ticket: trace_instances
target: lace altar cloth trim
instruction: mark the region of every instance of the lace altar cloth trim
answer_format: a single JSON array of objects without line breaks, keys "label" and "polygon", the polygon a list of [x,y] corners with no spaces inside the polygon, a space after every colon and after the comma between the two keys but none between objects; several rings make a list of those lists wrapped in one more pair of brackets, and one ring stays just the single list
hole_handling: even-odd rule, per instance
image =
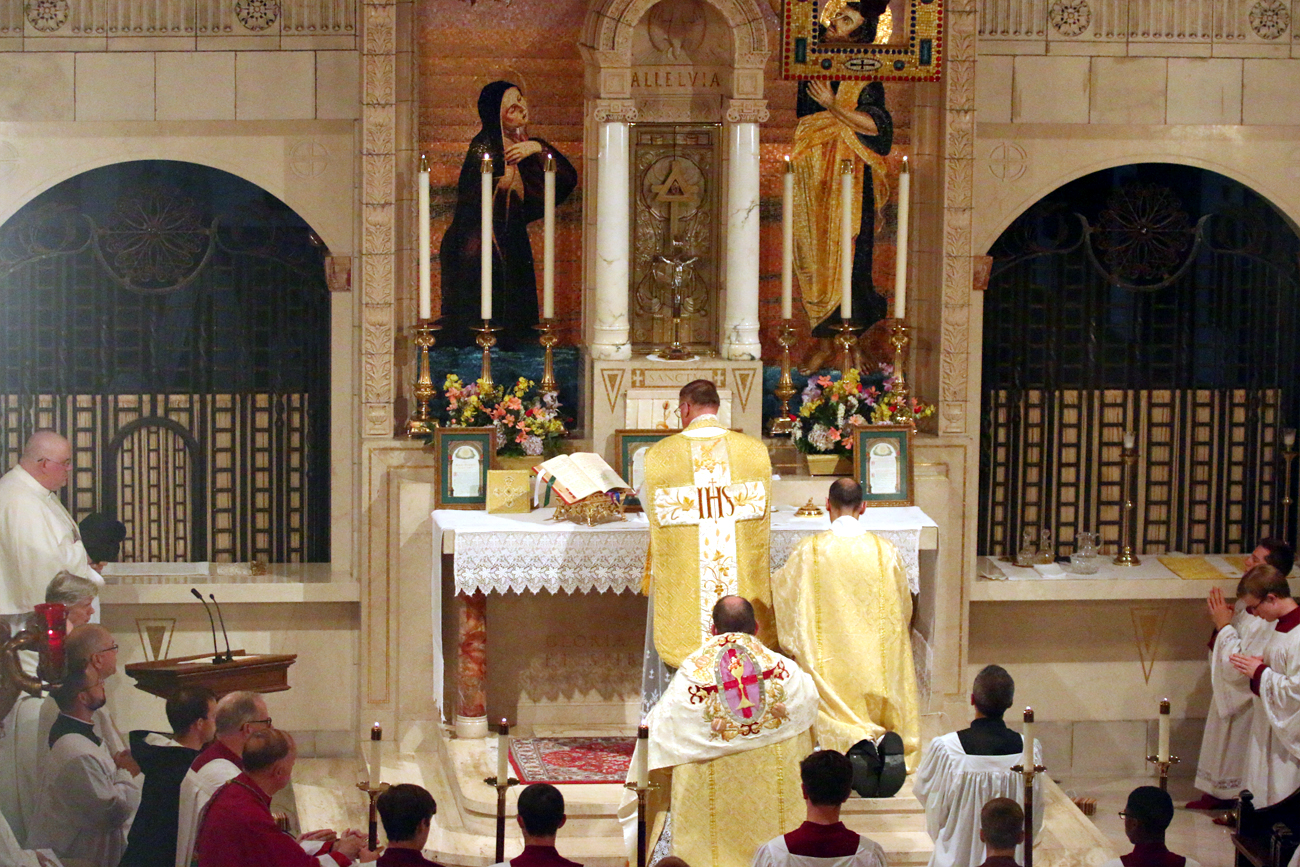
[{"label": "lace altar cloth trim", "polygon": [[[648,527],[620,527],[616,529],[547,527],[528,532],[527,524],[519,530],[480,530],[456,527],[454,584],[457,594],[544,592],[640,592],[649,540]],[[919,528],[880,529],[871,530],[896,545],[905,564],[912,593],[919,593]],[[800,538],[825,530],[827,526],[811,521],[804,526],[777,525],[773,523],[770,560],[774,571],[784,564]]]}]

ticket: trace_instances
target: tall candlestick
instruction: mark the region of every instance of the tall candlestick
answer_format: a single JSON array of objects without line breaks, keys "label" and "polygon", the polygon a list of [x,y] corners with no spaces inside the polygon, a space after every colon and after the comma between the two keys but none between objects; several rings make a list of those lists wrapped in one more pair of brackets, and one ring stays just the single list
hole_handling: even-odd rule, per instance
[{"label": "tall candlestick", "polygon": [[1023,742],[1022,765],[1023,770],[1027,772],[1033,770],[1036,765],[1034,758],[1034,742],[1032,732],[1034,720],[1034,712],[1032,708],[1026,707],[1023,717],[1023,725],[1022,734]]},{"label": "tall candlestick", "polygon": [[1169,762],[1170,724],[1170,701],[1166,698],[1160,702],[1158,720],[1158,731],[1157,762]]},{"label": "tall candlestick", "polygon": [[781,300],[782,318],[787,320],[792,318],[793,277],[793,218],[794,180],[793,167],[788,154],[785,158],[785,169],[783,177],[782,268],[782,291]]},{"label": "tall candlestick", "polygon": [[493,231],[493,163],[491,155],[483,154],[481,177],[481,230],[480,234],[481,254],[481,318],[485,321],[492,319],[492,253]]},{"label": "tall candlestick", "polygon": [[508,758],[510,746],[509,727],[507,720],[503,718],[500,723],[498,739],[497,774],[497,786],[505,786],[508,780]]},{"label": "tall candlestick", "polygon": [[638,728],[635,752],[636,757],[635,774],[635,781],[638,789],[645,789],[648,785],[648,726],[642,724]]},{"label": "tall candlestick", "polygon": [[426,320],[431,319],[431,256],[430,233],[430,178],[428,165],[425,156],[421,154],[418,178],[418,207],[419,291],[419,319]]},{"label": "tall candlestick", "polygon": [[370,780],[369,781],[372,788],[376,787],[380,784],[382,769],[382,728],[379,722],[375,722],[370,733],[370,741],[368,745],[368,760]]},{"label": "tall candlestick", "polygon": [[840,222],[841,318],[846,322],[852,319],[852,287],[853,241],[852,233],[853,187],[854,172],[852,160],[844,159],[841,163],[841,218]]},{"label": "tall candlestick", "polygon": [[903,160],[903,166],[899,178],[899,200],[897,218],[897,237],[895,287],[893,313],[895,319],[904,319],[906,308],[906,290],[908,259],[909,224],[910,202],[910,174],[907,156]]},{"label": "tall candlestick", "polygon": [[555,206],[556,163],[553,155],[547,154],[544,164],[543,266],[543,319],[554,319]]}]

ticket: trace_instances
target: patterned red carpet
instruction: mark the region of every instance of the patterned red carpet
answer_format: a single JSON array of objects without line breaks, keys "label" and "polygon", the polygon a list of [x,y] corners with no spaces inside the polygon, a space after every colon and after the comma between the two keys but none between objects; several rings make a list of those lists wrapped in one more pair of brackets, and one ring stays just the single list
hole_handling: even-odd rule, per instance
[{"label": "patterned red carpet", "polygon": [[510,759],[518,779],[525,784],[542,782],[556,784],[600,783],[622,783],[626,778],[636,739],[628,737],[565,737],[561,738],[512,738]]}]

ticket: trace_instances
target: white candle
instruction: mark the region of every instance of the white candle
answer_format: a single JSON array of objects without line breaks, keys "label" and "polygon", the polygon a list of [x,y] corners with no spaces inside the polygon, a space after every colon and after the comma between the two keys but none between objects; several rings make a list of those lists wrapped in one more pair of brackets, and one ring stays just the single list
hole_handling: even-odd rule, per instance
[{"label": "white candle", "polygon": [[1135,447],[1135,436],[1134,432],[1130,431],[1124,434],[1124,449],[1132,451]]},{"label": "white candle", "polygon": [[502,718],[498,738],[497,775],[498,785],[504,785],[508,779],[508,759],[510,744],[508,720]]},{"label": "white candle", "polygon": [[493,230],[493,163],[490,154],[484,154],[482,163],[481,182],[481,318],[485,321],[492,319],[492,252]]},{"label": "white candle", "polygon": [[1034,742],[1032,732],[1034,720],[1034,710],[1028,707],[1024,710],[1022,737],[1023,741],[1022,768],[1025,771],[1033,770],[1036,765],[1034,757]]},{"label": "white candle", "polygon": [[543,252],[543,318],[549,320],[554,318],[555,206],[556,163],[553,155],[548,154],[545,159],[544,168],[544,204],[543,227],[544,231]]},{"label": "white candle", "polygon": [[642,789],[648,787],[648,726],[642,725],[638,729],[635,751],[635,781],[637,788]]},{"label": "white candle", "polygon": [[418,179],[419,299],[419,319],[426,320],[431,319],[431,270],[430,219],[430,176],[426,159],[422,154]]},{"label": "white candle", "polygon": [[1167,698],[1160,701],[1158,720],[1158,732],[1157,761],[1164,762],[1168,761],[1170,753],[1169,747],[1170,739],[1170,703]]},{"label": "white candle", "polygon": [[852,219],[853,201],[853,164],[851,160],[841,160],[841,210],[840,231],[841,253],[841,317],[844,322],[852,319],[852,277],[853,255]]},{"label": "white candle", "polygon": [[1296,429],[1292,428],[1288,428],[1284,430],[1283,440],[1287,449],[1291,449],[1295,446],[1296,438]]},{"label": "white candle", "polygon": [[897,218],[897,238],[895,288],[893,308],[894,319],[904,319],[906,308],[906,290],[908,259],[909,224],[910,202],[910,174],[907,157],[904,157],[902,170],[899,176],[899,198]]},{"label": "white candle", "polygon": [[781,302],[782,318],[787,320],[792,318],[793,275],[793,213],[794,177],[792,164],[788,154],[785,158],[785,171],[783,177],[782,270],[782,289]]},{"label": "white candle", "polygon": [[370,740],[368,746],[369,781],[371,788],[377,787],[381,781],[382,765],[382,728],[379,722],[375,722],[370,732]]}]

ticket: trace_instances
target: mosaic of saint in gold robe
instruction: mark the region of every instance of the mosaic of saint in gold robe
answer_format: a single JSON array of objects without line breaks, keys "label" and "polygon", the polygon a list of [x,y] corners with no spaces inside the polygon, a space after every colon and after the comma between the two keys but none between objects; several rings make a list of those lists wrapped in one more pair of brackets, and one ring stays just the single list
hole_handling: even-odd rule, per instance
[{"label": "mosaic of saint in gold robe", "polygon": [[920,753],[919,707],[910,638],[912,603],[906,573],[894,546],[862,528],[856,517],[846,516],[835,519],[829,531],[801,540],[783,567],[772,575],[773,601],[781,649],[813,676],[820,698],[815,732],[819,746],[844,752],[864,737],[874,741],[886,731],[895,731],[902,739],[908,772],[915,771]]},{"label": "mosaic of saint in gold robe", "polygon": [[712,606],[721,597],[733,593],[749,599],[756,609],[759,639],[775,645],[775,631],[771,611],[769,548],[771,467],[766,447],[757,439],[724,429],[715,415],[694,419],[682,433],[662,440],[647,452],[645,462],[646,508],[650,526],[650,556],[647,569],[654,606],[654,638],[656,650],[666,664],[675,668],[710,635]]}]

